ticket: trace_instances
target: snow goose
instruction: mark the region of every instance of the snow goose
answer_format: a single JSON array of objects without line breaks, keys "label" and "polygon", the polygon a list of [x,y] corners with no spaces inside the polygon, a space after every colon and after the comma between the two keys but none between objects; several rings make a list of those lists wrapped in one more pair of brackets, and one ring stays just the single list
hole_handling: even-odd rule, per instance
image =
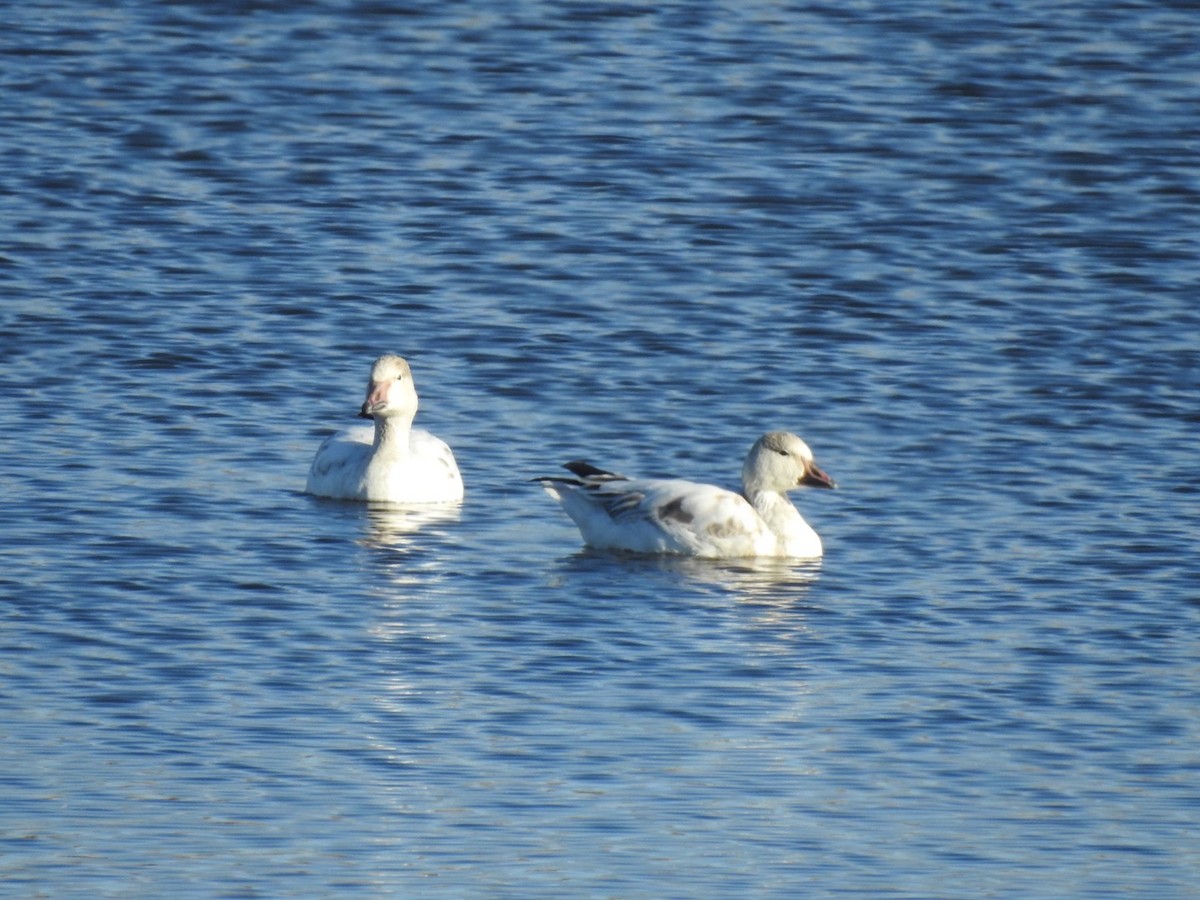
[{"label": "snow goose", "polygon": [[546,476],[535,479],[560,503],[579,528],[586,544],[595,548],[718,558],[762,556],[812,558],[823,556],[822,542],[785,494],[800,485],[834,489],[836,483],[815,464],[811,450],[798,436],[775,430],[757,439],[743,464],[741,494],[712,485],[673,479],[635,479],[599,469],[582,460],[564,464],[575,477]]},{"label": "snow goose", "polygon": [[341,499],[398,503],[454,503],[463,498],[463,484],[453,453],[444,442],[426,431],[411,426],[418,408],[418,400],[408,363],[401,356],[382,355],[374,362],[360,416],[374,420],[373,425],[354,426],[328,438],[318,448],[308,474],[306,491],[317,496]]}]

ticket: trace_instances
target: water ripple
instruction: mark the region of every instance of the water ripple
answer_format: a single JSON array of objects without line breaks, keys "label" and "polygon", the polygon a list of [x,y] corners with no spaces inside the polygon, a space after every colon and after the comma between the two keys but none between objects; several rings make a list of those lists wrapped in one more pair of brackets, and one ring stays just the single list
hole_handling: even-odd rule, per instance
[{"label": "water ripple", "polygon": [[[156,894],[185,882],[211,894],[366,893],[704,895],[886,894],[949,897],[960,883],[990,894],[1187,896],[1200,873],[1188,836],[1195,804],[1196,426],[1195,23],[1177,3],[995,9],[966,2],[862,5],[515,3],[489,9],[339,0],[259,3],[23,5],[6,22],[0,240],[1,732],[5,884],[67,896]],[[619,470],[732,483],[753,437],[779,426],[803,433],[842,488],[798,497],[828,548],[820,565],[627,558],[583,550],[576,529],[530,479],[581,455]],[[368,359],[387,349],[408,355],[421,391],[420,421],[455,447],[469,491],[461,510],[413,511],[317,501],[300,493],[318,440],[356,415]]]}]

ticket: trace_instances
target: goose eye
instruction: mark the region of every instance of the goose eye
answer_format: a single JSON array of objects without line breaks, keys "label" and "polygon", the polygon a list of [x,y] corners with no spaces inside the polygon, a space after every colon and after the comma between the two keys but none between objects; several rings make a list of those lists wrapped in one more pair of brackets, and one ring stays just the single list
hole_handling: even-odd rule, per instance
[{"label": "goose eye", "polygon": [[787,451],[781,449],[777,449],[775,452],[780,455],[785,457],[789,455]]}]

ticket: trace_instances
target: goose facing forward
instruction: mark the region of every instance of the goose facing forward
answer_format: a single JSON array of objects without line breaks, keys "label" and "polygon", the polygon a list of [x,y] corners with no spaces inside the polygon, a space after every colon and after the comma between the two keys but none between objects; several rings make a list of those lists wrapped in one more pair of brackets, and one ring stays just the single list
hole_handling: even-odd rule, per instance
[{"label": "goose facing forward", "polygon": [[419,404],[408,362],[400,356],[388,354],[379,357],[373,364],[365,399],[358,415],[373,420],[373,425],[354,426],[326,439],[317,450],[308,474],[306,492],[317,496],[352,500],[399,503],[454,503],[463,498],[463,483],[453,454],[445,443],[425,430],[411,427]]},{"label": "goose facing forward", "polygon": [[797,435],[775,430],[760,437],[751,448],[743,464],[741,494],[712,485],[673,479],[635,479],[599,469],[581,460],[564,464],[576,478],[549,476],[536,479],[560,503],[579,528],[586,545],[601,549],[720,558],[761,556],[811,558],[823,556],[822,541],[785,494],[800,486],[835,488],[835,482],[815,464],[811,450]]}]

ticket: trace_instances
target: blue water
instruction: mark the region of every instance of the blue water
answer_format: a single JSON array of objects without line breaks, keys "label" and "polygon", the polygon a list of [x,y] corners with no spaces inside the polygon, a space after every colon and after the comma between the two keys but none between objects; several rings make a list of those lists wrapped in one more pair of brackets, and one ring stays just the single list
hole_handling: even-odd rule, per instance
[{"label": "blue water", "polygon": [[[1200,562],[1200,482],[1195,441],[1200,420],[1200,55],[1193,4],[1161,2],[660,3],[113,2],[24,3],[5,10],[0,50],[0,893],[13,896],[1190,897],[1200,879]],[[570,520],[529,480],[579,456],[625,472],[734,482],[749,443],[769,427],[799,432],[841,488],[797,497],[828,551],[819,565],[639,559],[584,552]],[[469,492],[461,510],[418,517],[303,495],[307,463],[324,435],[353,421],[371,359],[389,350],[411,359],[426,426],[454,446]]]}]

